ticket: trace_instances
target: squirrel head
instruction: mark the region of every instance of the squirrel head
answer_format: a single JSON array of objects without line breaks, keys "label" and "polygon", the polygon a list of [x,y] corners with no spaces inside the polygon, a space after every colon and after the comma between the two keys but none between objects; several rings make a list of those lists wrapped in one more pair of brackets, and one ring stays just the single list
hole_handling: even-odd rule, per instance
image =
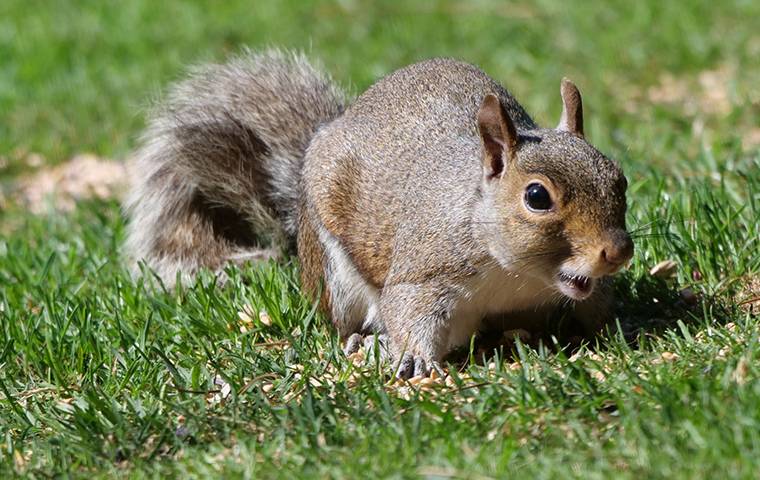
[{"label": "squirrel head", "polygon": [[476,119],[483,151],[483,192],[476,223],[487,242],[489,251],[502,267],[517,275],[533,276],[543,280],[552,292],[577,300],[583,300],[591,294],[598,279],[616,272],[629,261],[633,253],[633,244],[625,226],[627,181],[619,165],[605,156],[584,139],[581,95],[577,87],[567,79],[563,79],[561,89],[563,104],[562,116],[557,128],[519,131],[497,95],[488,94],[483,101]]}]

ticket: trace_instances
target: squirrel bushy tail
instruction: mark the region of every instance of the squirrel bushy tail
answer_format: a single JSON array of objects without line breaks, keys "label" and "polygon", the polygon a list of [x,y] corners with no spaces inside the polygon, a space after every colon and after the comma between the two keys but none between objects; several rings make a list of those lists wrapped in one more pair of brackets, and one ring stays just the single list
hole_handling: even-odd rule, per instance
[{"label": "squirrel bushy tail", "polygon": [[226,262],[259,258],[264,244],[292,249],[297,229],[301,172],[305,150],[319,126],[338,116],[344,109],[344,95],[328,76],[313,66],[300,54],[271,50],[261,53],[245,53],[224,64],[199,67],[192,71],[190,77],[172,88],[165,103],[156,108],[135,159],[133,185],[125,206],[129,220],[126,249],[133,262],[143,261],[159,275],[167,286],[173,285],[178,273],[190,275],[200,268],[220,269]]}]

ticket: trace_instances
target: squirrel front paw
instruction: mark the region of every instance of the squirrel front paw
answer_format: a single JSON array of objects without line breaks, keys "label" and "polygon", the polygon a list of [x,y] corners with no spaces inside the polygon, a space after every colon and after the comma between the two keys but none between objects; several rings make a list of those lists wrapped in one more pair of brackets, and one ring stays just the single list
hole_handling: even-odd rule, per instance
[{"label": "squirrel front paw", "polygon": [[437,370],[441,377],[443,375],[442,368],[438,362],[432,360],[427,362],[424,357],[420,355],[415,355],[410,352],[405,352],[402,356],[395,373],[395,377],[406,380],[415,377],[429,377],[433,370]]},{"label": "squirrel front paw", "polygon": [[428,377],[434,369],[442,374],[442,368],[438,362],[430,360],[426,360],[424,356],[420,355],[415,355],[410,352],[404,352],[396,361],[390,353],[388,348],[389,342],[389,338],[387,334],[372,334],[365,336],[355,333],[347,339],[343,348],[343,352],[347,356],[356,352],[363,346],[365,350],[366,354],[369,358],[376,358],[382,363],[387,364],[390,368],[394,369],[394,376],[401,379],[409,379],[413,377]]},{"label": "squirrel front paw", "polygon": [[348,356],[358,351],[363,343],[363,338],[359,333],[354,333],[349,336],[344,345],[343,350],[344,355]]}]

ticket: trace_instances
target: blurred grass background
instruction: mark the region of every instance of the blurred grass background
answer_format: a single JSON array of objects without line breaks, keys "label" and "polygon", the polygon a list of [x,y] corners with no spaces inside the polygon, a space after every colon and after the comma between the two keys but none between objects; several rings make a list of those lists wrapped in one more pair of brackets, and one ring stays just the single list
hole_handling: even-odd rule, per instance
[{"label": "blurred grass background", "polygon": [[540,122],[554,124],[559,115],[558,84],[563,74],[574,79],[587,97],[590,136],[605,149],[621,144],[646,155],[647,164],[678,154],[693,153],[703,140],[688,134],[690,118],[682,116],[678,106],[653,107],[645,92],[661,83],[664,74],[694,80],[705,70],[730,69],[731,118],[709,123],[723,141],[735,140],[757,115],[760,38],[750,19],[760,16],[760,6],[755,1],[710,2],[638,2],[614,1],[595,4],[541,0],[536,2],[454,1],[409,2],[311,1],[256,2],[244,1],[73,1],[5,0],[0,7],[0,150],[13,170],[26,152],[38,152],[53,164],[83,151],[122,158],[130,149],[143,122],[143,108],[171,81],[180,78],[187,64],[221,60],[245,46],[255,48],[272,45],[305,50],[321,61],[337,79],[359,93],[379,77],[406,64],[433,56],[455,56],[477,64],[509,87]]}]

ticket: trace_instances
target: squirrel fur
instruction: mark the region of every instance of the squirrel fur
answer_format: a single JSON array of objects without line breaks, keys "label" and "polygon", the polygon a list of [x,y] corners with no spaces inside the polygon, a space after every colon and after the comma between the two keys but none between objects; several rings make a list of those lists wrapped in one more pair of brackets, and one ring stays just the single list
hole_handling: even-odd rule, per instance
[{"label": "squirrel fur", "polygon": [[273,50],[260,53],[247,53],[224,64],[200,68],[172,89],[167,101],[155,112],[137,156],[137,178],[125,207],[129,218],[127,248],[133,261],[144,260],[168,285],[203,268],[220,271],[226,263],[259,259],[264,244],[298,250],[303,291],[317,299],[343,338],[375,332],[385,335],[391,355],[401,360],[403,375],[424,374],[455,347],[466,342],[487,319],[526,311],[538,317],[571,302],[575,318],[589,331],[597,330],[611,318],[612,295],[606,279],[630,260],[634,248],[625,226],[627,182],[618,164],[598,151],[584,139],[582,103],[578,89],[566,78],[561,82],[562,116],[556,128],[540,128],[506,89],[473,65],[442,57],[407,66],[381,79],[350,104],[329,78],[301,55]]}]

